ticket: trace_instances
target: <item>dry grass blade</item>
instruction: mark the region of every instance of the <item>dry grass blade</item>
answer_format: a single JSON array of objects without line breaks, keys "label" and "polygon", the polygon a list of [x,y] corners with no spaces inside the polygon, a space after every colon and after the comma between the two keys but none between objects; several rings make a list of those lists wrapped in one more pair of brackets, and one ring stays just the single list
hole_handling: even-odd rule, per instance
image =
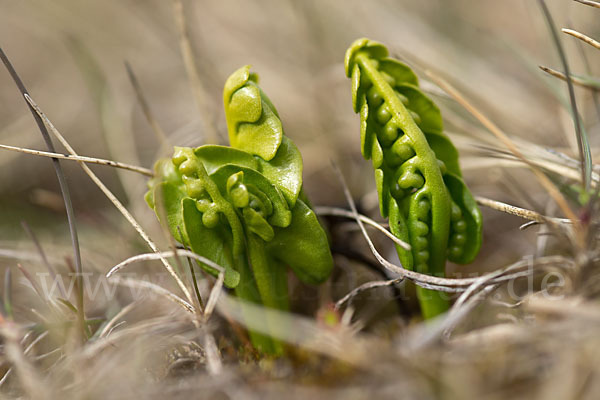
[{"label": "dry grass blade", "polygon": [[404,279],[402,278],[393,279],[384,281],[373,281],[365,283],[357,287],[348,293],[346,295],[336,302],[334,308],[337,309],[341,308],[344,304],[348,302],[352,299],[357,295],[362,292],[373,289],[378,288],[391,286],[401,282]]},{"label": "dry grass blade", "polygon": [[[553,173],[579,184],[583,184],[579,170],[579,165],[578,161],[560,152],[548,148],[544,148],[526,141],[520,140],[515,142],[526,156],[529,164],[526,164],[509,152],[492,146],[479,145],[478,148],[484,150],[486,157],[477,158],[477,157],[470,158],[471,164],[467,163],[467,167],[485,167],[494,166],[494,162],[504,167],[517,167],[534,165],[545,171]],[[594,184],[600,182],[600,176],[597,171],[592,171],[591,178]]]},{"label": "dry grass blade", "polygon": [[573,0],[580,3],[586,5],[597,8],[600,8],[600,2],[598,2],[590,0]]},{"label": "dry grass blade", "polygon": [[[411,245],[394,236],[391,232],[375,221],[363,215],[359,214],[359,219],[363,222],[373,227],[383,233],[401,247],[406,250],[411,250]],[[343,217],[351,219],[355,219],[355,215],[351,212],[341,208],[324,206],[317,206],[313,209],[317,215],[325,215]]]},{"label": "dry grass blade", "polygon": [[[128,210],[122,204],[116,197],[93,172],[85,163],[79,162],[83,170],[102,191],[121,213],[134,228],[155,253],[159,253],[158,248]],[[60,141],[71,155],[78,155],[64,138],[29,95],[25,95],[26,99],[35,111],[48,126],[50,130]],[[174,270],[170,263],[161,255],[160,259],[166,269],[172,277],[190,302],[193,302],[191,294]]]},{"label": "dry grass blade", "polygon": [[166,135],[154,117],[149,105],[144,95],[141,87],[132,68],[128,62],[125,63],[128,76],[131,83],[133,87],[138,101],[142,109],[143,114],[154,132],[162,147],[166,147],[170,145]]},{"label": "dry grass blade", "polygon": [[213,311],[215,307],[223,286],[224,278],[224,272],[222,269],[219,273],[218,278],[211,291],[207,302],[204,316],[205,320],[209,318]]},{"label": "dry grass blade", "polygon": [[176,254],[180,256],[192,258],[205,264],[217,270],[221,273],[224,272],[224,268],[212,261],[189,250],[178,250],[176,251],[167,251],[155,253],[148,253],[136,255],[129,258],[116,265],[110,269],[106,276],[108,278],[121,270],[128,265],[141,261],[156,260],[175,256]]},{"label": "dry grass blade", "polygon": [[44,380],[32,364],[27,359],[21,346],[18,339],[19,334],[15,326],[5,324],[0,331],[0,333],[4,339],[4,352],[7,359],[11,362],[20,382],[22,389],[26,393],[28,398],[39,399],[54,398],[49,391],[50,385],[43,384]]},{"label": "dry grass blade", "polygon": [[217,141],[217,133],[212,121],[211,114],[208,109],[206,92],[199,75],[193,52],[189,34],[187,29],[182,0],[173,0],[173,8],[176,25],[178,30],[180,47],[187,75],[191,85],[197,106],[204,121],[204,127],[207,132],[206,142],[211,143]]},{"label": "dry grass blade", "polygon": [[[592,76],[592,70],[588,55],[585,50],[581,40],[577,41],[577,47],[585,69],[585,73],[589,76]],[[597,90],[592,93],[592,98],[595,108],[597,118],[600,119],[600,95]],[[563,28],[563,33],[565,31]],[[575,32],[577,31],[572,31]]]},{"label": "dry grass blade", "polygon": [[[25,349],[23,353],[25,355],[29,354],[31,351],[35,346],[37,344],[46,337],[48,336],[48,331],[45,331],[42,333],[31,342]],[[0,386],[5,382],[12,372],[14,367],[10,367],[6,372],[4,376],[0,379]],[[56,349],[52,351],[59,350],[60,349]],[[22,342],[26,341],[24,339]]]},{"label": "dry grass blade", "polygon": [[[487,298],[495,289],[499,287],[499,283],[493,283],[495,279],[504,275],[511,278],[511,280],[532,276],[541,270],[547,269],[558,268],[566,270],[570,270],[574,267],[575,263],[571,260],[562,257],[549,256],[536,259],[530,258],[519,261],[503,269],[484,275],[479,278],[463,292],[446,315],[442,318],[437,319],[435,323],[429,327],[420,327],[416,329],[411,336],[411,345],[413,349],[425,347],[441,339],[449,339],[453,331],[458,325],[462,321],[473,311],[476,305]],[[522,271],[524,265],[526,266],[526,270]]]},{"label": "dry grass blade", "polygon": [[180,305],[183,309],[192,314],[195,314],[196,312],[195,308],[188,302],[166,289],[158,285],[148,281],[138,280],[130,278],[113,277],[111,281],[117,284],[133,288],[141,288],[149,290],[172,301],[176,304]]},{"label": "dry grass blade", "polygon": [[0,144],[0,149],[24,153],[39,156],[47,157],[55,159],[61,159],[103,165],[127,170],[139,173],[152,178],[154,175],[153,171],[149,169],[110,160],[95,158],[93,157],[69,155],[51,152],[48,152],[25,148]]},{"label": "dry grass blade", "polygon": [[568,219],[548,217],[534,211],[510,205],[505,203],[479,196],[474,196],[478,204],[492,209],[533,221],[539,223],[543,223],[552,222],[558,224],[569,224],[572,222]]},{"label": "dry grass blade", "polygon": [[[576,76],[571,76],[571,80],[573,84],[592,90],[600,90],[600,82],[595,82],[586,80]],[[540,64],[539,68],[550,75],[560,79],[566,82],[567,78],[565,74],[561,72],[548,67],[542,66]]]},{"label": "dry grass blade", "polygon": [[561,260],[555,263],[553,257],[544,257],[539,259],[529,258],[518,262],[509,266],[503,270],[500,270],[479,278],[477,282],[473,283],[466,291],[462,293],[453,306],[453,309],[458,309],[479,289],[487,287],[486,284],[502,274],[509,274],[520,270],[523,262],[527,263],[532,275],[534,271],[533,265],[538,265],[544,268],[559,268],[567,270],[571,269],[576,264],[571,260]]},{"label": "dry grass blade", "polygon": [[[77,294],[77,317],[79,329],[79,339],[81,343],[84,341],[85,333],[85,318],[83,288],[83,272],[79,242],[77,231],[76,222],[68,185],[62,168],[58,159],[53,158],[52,161],[61,191],[66,211],[71,239],[75,262],[76,275],[75,279],[78,287]],[[0,46],[0,58],[23,96],[27,100],[29,96],[27,89],[7,57]],[[28,107],[32,114],[50,152],[55,152],[54,146],[42,118],[28,102]]]},{"label": "dry grass blade", "polygon": [[441,77],[437,76],[430,71],[426,71],[426,74],[440,87],[445,91],[480,122],[502,142],[515,156],[528,165],[541,183],[561,209],[567,218],[571,220],[574,224],[578,225],[578,218],[569,206],[565,198],[551,181],[538,168],[533,165],[524,157],[522,153],[505,133],[460,94],[457,90]]},{"label": "dry grass blade", "polygon": [[[189,316],[185,315],[183,318],[179,315],[170,314],[166,317],[160,317],[147,320],[137,324],[133,327],[122,329],[95,341],[86,346],[78,353],[66,361],[75,366],[83,365],[81,363],[98,356],[105,348],[113,347],[120,342],[130,337],[151,336],[155,334],[162,334],[166,333],[171,336],[189,328]],[[159,286],[155,285],[158,290],[163,289]]]},{"label": "dry grass blade", "polygon": [[529,221],[519,226],[519,230],[526,230],[528,228],[536,225],[539,224],[537,221]]},{"label": "dry grass blade", "polygon": [[108,334],[119,319],[120,319],[128,313],[142,301],[137,300],[124,307],[116,314],[111,319],[103,328],[98,337],[102,338],[108,335]]},{"label": "dry grass blade", "polygon": [[19,263],[16,264],[18,268],[28,281],[29,281],[33,288],[36,293],[42,300],[47,301],[47,299],[44,295],[43,292],[36,281],[33,278],[29,272]]},{"label": "dry grass blade", "polygon": [[54,355],[60,355],[62,351],[62,349],[60,348],[56,348],[47,352],[34,357],[33,360],[36,361],[40,361],[45,359]]},{"label": "dry grass blade", "polygon": [[552,315],[557,315],[571,318],[580,319],[584,321],[593,321],[600,322],[600,309],[595,301],[581,297],[570,298],[570,299],[563,301],[558,301],[541,297],[532,297],[523,302],[524,308],[536,312]]},{"label": "dry grass blade", "polygon": [[[39,254],[44,265],[49,272],[52,278],[55,279],[56,277],[56,272],[49,261],[39,241],[27,222],[25,221],[21,221],[21,224],[26,233],[34,244],[36,249]],[[63,298],[66,297],[62,287],[59,288],[61,294]]]},{"label": "dry grass blade", "polygon": [[[489,155],[491,157],[473,157],[463,163],[462,168],[464,170],[480,170],[483,168],[494,168],[494,167],[506,169],[511,168],[530,168],[530,163],[544,170],[555,173],[567,179],[569,179],[575,182],[581,182],[581,176],[577,169],[573,169],[569,167],[558,164],[551,161],[529,160],[529,164],[523,162],[510,154],[504,154],[497,153]],[[594,182],[598,182],[598,174],[594,172],[592,175]]]},{"label": "dry grass blade", "polygon": [[[191,279],[196,297],[195,298],[197,301],[197,305],[198,309],[204,309],[204,303],[202,299],[202,296],[199,289],[197,280],[193,265],[191,259],[187,259]],[[180,230],[178,226],[179,235],[183,237]],[[176,246],[172,246],[172,250],[177,250]],[[184,245],[185,251],[190,249]]]},{"label": "dry grass blade", "polygon": [[12,294],[12,273],[10,268],[6,268],[4,276],[3,306],[3,310],[6,316],[6,318],[11,320],[13,319]]},{"label": "dry grass blade", "polygon": [[566,28],[561,29],[562,32],[570,35],[575,37],[588,44],[600,50],[600,42],[599,42],[592,38],[586,35],[575,30],[570,29]]},{"label": "dry grass blade", "polygon": [[213,335],[208,332],[205,332],[204,337],[204,347],[206,354],[207,365],[207,369],[210,375],[219,375],[222,371],[222,363],[218,348],[215,342]]},{"label": "dry grass blade", "polygon": [[577,139],[581,167],[582,179],[584,183],[586,191],[590,189],[591,185],[591,176],[592,166],[591,151],[589,145],[589,141],[586,133],[583,129],[579,115],[573,84],[571,77],[570,68],[551,14],[544,0],[537,0],[542,10],[565,72],[566,79],[572,111],[572,116]]},{"label": "dry grass blade", "polygon": [[174,251],[167,251],[160,253],[150,253],[142,254],[131,257],[116,265],[106,274],[107,279],[121,270],[125,267],[134,263],[142,261],[155,260],[164,257],[164,258],[177,256],[187,257],[198,261],[205,264],[218,271],[219,273],[217,280],[210,293],[204,313],[205,320],[209,318],[216,304],[218,297],[223,285],[224,277],[224,268],[210,260],[191,251],[187,250],[178,250]]},{"label": "dry grass blade", "polygon": [[478,302],[495,289],[497,285],[488,285],[475,296],[470,298],[468,302],[460,307],[452,307],[449,311],[426,324],[419,325],[414,328],[407,337],[407,347],[412,351],[420,350],[428,347],[438,342],[443,339],[448,339],[451,332],[458,324],[468,316]]}]

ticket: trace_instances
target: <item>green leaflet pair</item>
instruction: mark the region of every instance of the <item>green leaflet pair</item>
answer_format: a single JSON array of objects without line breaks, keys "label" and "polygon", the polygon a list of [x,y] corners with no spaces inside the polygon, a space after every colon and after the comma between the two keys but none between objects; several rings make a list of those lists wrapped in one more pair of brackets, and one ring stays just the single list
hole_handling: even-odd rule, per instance
[{"label": "green leaflet pair", "polygon": [[[360,114],[361,148],[364,158],[372,160],[382,217],[389,217],[390,229],[395,236],[411,244],[412,249],[408,251],[396,246],[403,268],[438,276],[444,276],[446,259],[462,264],[471,262],[479,251],[482,239],[482,217],[476,203],[461,177],[457,151],[443,131],[442,117],[438,107],[419,88],[417,77],[407,65],[388,57],[388,51],[382,44],[366,39],[358,39],[346,52],[345,63],[346,75],[352,79],[352,99],[354,111]],[[424,317],[429,318],[444,312],[448,307],[448,302],[441,293],[417,287],[417,292]]]},{"label": "green leaflet pair", "polygon": [[[225,268],[225,286],[235,289],[236,296],[248,301],[281,310],[288,310],[287,266],[291,268],[301,281],[311,284],[323,283],[330,275],[333,264],[327,237],[302,192],[302,160],[298,149],[283,133],[282,125],[275,107],[257,85],[258,79],[246,65],[231,75],[224,87],[224,103],[231,147],[212,145],[206,145],[196,148],[176,147],[172,159],[160,159],[155,166],[156,177],[149,182],[149,191],[146,196],[147,202],[175,238],[198,254],[215,262]],[[260,351],[277,354],[282,352],[281,343],[266,336],[250,332],[252,342]],[[212,275],[218,272],[206,265],[201,266]],[[265,321],[267,325],[275,322]]]}]

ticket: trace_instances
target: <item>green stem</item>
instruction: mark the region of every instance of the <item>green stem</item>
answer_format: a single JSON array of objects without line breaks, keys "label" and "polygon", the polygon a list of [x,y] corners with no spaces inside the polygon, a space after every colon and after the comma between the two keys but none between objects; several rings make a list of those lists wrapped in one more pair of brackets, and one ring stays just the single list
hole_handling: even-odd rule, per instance
[{"label": "green stem", "polygon": [[280,310],[289,310],[287,287],[287,275],[285,267],[278,265],[268,258],[265,252],[265,243],[253,233],[249,233],[247,237],[248,253],[253,273],[263,304],[268,307]]},{"label": "green stem", "polygon": [[[265,251],[265,245],[264,241],[254,234],[249,232],[246,236],[248,249],[248,254],[258,291],[263,305],[269,308],[285,311],[289,309],[288,291],[287,284],[287,272],[285,267],[281,266],[270,260]],[[280,328],[278,320],[272,316],[267,316],[267,323],[270,331],[276,331]],[[272,339],[275,349],[275,354],[283,354],[283,346],[281,342],[275,339]]]},{"label": "green stem", "polygon": [[424,319],[429,319],[441,314],[445,312],[449,309],[449,300],[445,297],[445,293],[438,291],[427,289],[421,287],[417,287],[416,289],[422,314]]},{"label": "green stem", "polygon": [[[236,296],[244,301],[259,305],[261,304],[261,299],[251,271],[244,253],[236,258],[236,264],[237,270],[240,275],[240,283],[235,289]],[[257,332],[250,329],[248,330],[251,342],[253,345],[259,352],[267,354],[278,354],[278,350],[280,349],[280,343],[278,347],[269,336]],[[242,307],[242,314],[246,316],[253,315],[250,311],[247,311],[247,306],[243,304]],[[264,325],[267,321],[257,321]]]}]

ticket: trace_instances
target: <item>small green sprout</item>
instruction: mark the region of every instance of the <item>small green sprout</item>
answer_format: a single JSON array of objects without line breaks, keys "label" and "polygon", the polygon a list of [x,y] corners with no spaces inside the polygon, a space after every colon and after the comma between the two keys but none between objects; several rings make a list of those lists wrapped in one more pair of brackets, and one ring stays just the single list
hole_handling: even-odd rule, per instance
[{"label": "small green sprout", "polygon": [[[458,152],[443,131],[442,118],[439,109],[419,88],[417,77],[407,65],[388,57],[388,51],[382,44],[366,39],[359,39],[347,50],[345,60],[346,75],[352,80],[352,99],[354,111],[360,114],[361,148],[364,158],[372,160],[382,217],[389,217],[391,230],[394,235],[412,245],[410,252],[396,245],[399,257],[404,268],[439,276],[444,276],[446,260],[462,264],[471,262],[479,251],[482,239],[482,217],[474,199],[462,179],[458,159]],[[448,307],[448,301],[438,292],[417,287],[417,292],[424,317],[429,318],[444,312]]]},{"label": "small green sprout", "polygon": [[[287,267],[291,268],[301,281],[310,284],[320,284],[329,277],[333,264],[327,237],[302,192],[302,159],[300,153],[291,140],[284,136],[282,125],[275,107],[259,87],[257,75],[250,73],[250,66],[245,66],[233,73],[227,80],[224,90],[224,104],[231,146],[204,145],[197,148],[176,147],[172,158],[159,160],[155,165],[155,178],[150,181],[146,201],[175,238],[198,254],[210,259],[225,268],[224,285],[234,289],[237,296],[244,300],[279,310],[289,310]],[[281,343],[265,335],[250,331],[251,341],[258,350],[266,353],[281,354],[283,350]],[[216,276],[218,272],[206,265],[201,266],[208,272]],[[274,321],[265,321],[268,327]]]}]

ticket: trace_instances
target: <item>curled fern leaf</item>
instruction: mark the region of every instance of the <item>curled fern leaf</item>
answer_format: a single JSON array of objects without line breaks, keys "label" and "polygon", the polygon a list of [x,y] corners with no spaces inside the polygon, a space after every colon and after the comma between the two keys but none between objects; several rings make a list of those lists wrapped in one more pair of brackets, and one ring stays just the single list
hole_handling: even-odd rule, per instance
[{"label": "curled fern leaf", "polygon": [[[364,157],[372,160],[379,199],[381,215],[390,219],[390,230],[399,238],[410,243],[412,248],[408,251],[396,246],[403,267],[425,273],[443,276],[447,259],[460,263],[470,263],[478,252],[481,244],[482,220],[480,212],[473,198],[461,177],[457,151],[447,136],[443,135],[443,126],[440,111],[433,101],[420,91],[417,77],[409,67],[398,61],[388,57],[388,51],[382,44],[366,39],[359,39],[353,43],[346,53],[345,62],[346,74],[352,81],[352,97],[354,111],[360,114],[361,150]],[[444,311],[448,304],[437,293],[419,288],[418,292],[425,317],[430,317]]]},{"label": "curled fern leaf", "polygon": [[[197,253],[225,267],[225,285],[235,289],[238,296],[248,301],[279,309],[288,309],[287,286],[287,267],[295,272],[299,279],[310,284],[320,283],[327,279],[334,265],[326,236],[314,213],[301,196],[302,184],[302,157],[293,142],[284,136],[281,122],[274,106],[257,85],[258,77],[246,66],[233,73],[225,85],[224,102],[231,147],[207,145],[196,148],[176,147],[172,158],[158,161],[155,166],[156,177],[149,182],[149,191],[146,196],[147,202],[174,237]],[[281,353],[281,343],[254,332],[250,332],[253,343],[264,352]],[[217,274],[209,265],[201,265],[208,273]],[[268,326],[275,322],[266,320]]]},{"label": "curled fern leaf", "polygon": [[299,195],[302,185],[302,161],[300,153],[292,141],[283,135],[283,128],[276,109],[270,100],[258,85],[258,76],[250,72],[250,66],[246,65],[232,74],[226,82],[223,96],[230,141],[232,147],[257,156],[258,170],[270,180],[277,184],[292,207]]},{"label": "curled fern leaf", "polygon": [[274,157],[281,143],[283,136],[283,128],[277,112],[274,106],[258,85],[258,75],[250,73],[250,66],[246,65],[232,74],[226,82],[224,90],[224,103],[229,134],[230,143],[233,148],[243,149],[249,153],[256,155],[268,161]]}]

